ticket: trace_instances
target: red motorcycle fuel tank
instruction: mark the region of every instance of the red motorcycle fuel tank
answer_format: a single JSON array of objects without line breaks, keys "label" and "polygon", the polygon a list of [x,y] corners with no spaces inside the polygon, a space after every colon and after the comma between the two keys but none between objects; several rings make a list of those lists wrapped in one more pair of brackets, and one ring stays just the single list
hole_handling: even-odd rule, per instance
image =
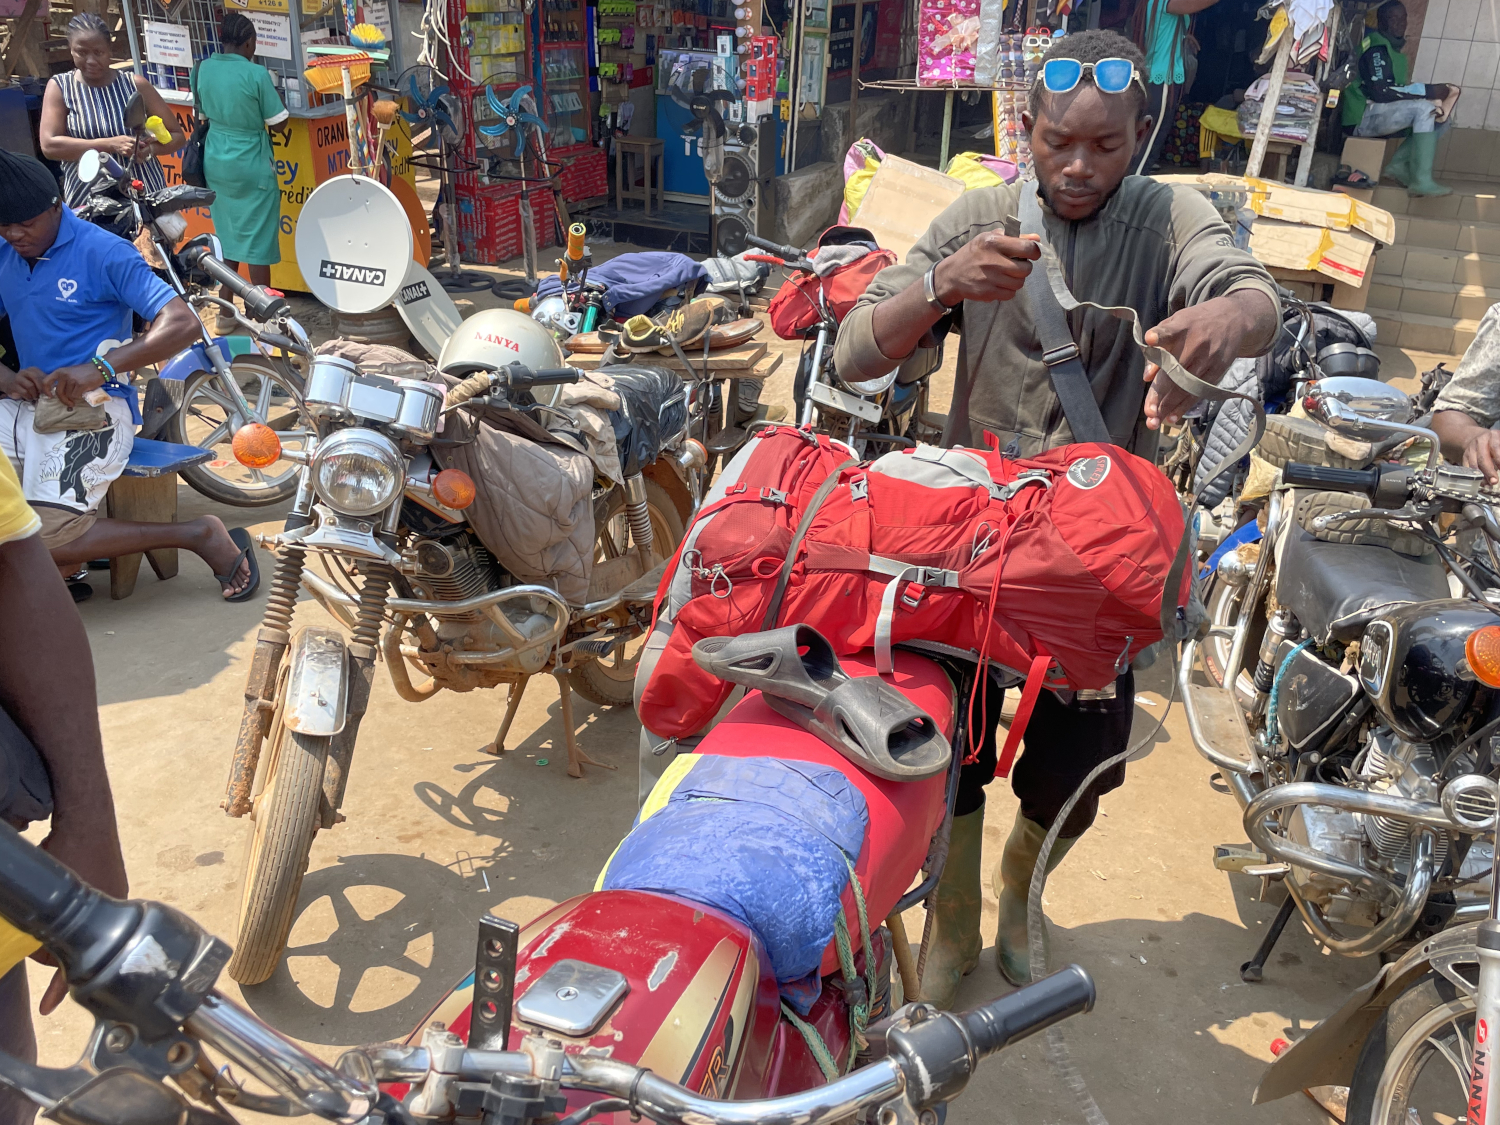
[{"label": "red motorcycle fuel tank", "polygon": [[[637,891],[608,891],[585,894],[553,907],[522,930],[516,977],[516,1011],[509,1045],[515,1050],[528,1029],[562,1040],[568,1050],[581,1050],[641,1066],[710,1097],[749,1098],[763,1096],[780,1009],[777,985],[759,941],[742,924],[717,912],[680,899]],[[623,977],[628,991],[602,1024],[585,1036],[569,1036],[545,1025],[524,1023],[529,989],[553,966],[568,959],[615,971]],[[427,1020],[442,1020],[461,1038],[469,1033],[472,976],[442,1002]],[[574,1108],[598,1096],[577,1092],[569,1102]],[[532,1003],[544,1008],[540,994]]]}]

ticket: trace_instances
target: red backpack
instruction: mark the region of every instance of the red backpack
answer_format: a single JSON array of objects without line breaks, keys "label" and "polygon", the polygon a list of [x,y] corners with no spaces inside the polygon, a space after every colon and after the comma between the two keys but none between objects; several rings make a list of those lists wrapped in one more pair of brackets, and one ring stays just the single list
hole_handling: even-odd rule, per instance
[{"label": "red backpack", "polygon": [[[768,314],[772,329],[780,339],[800,339],[821,321],[818,299],[820,289],[836,321],[842,322],[877,274],[898,261],[895,252],[877,249],[846,265],[837,268],[826,276],[800,271],[792,273],[769,303]],[[864,228],[836,226],[826,229],[819,239],[818,247],[844,245],[854,242],[874,242],[874,235]]]},{"label": "red backpack", "polygon": [[[859,465],[841,442],[790,427],[773,427],[759,432],[726,467],[664,575],[637,708],[642,724],[661,737],[686,737],[706,726],[732,689],[694,664],[691,647],[703,637],[738,635],[792,622],[813,624],[842,655],[874,647],[879,670],[889,671],[896,642],[955,649],[1010,669],[1028,681],[1013,730],[1019,735],[1041,686],[1100,689],[1113,682],[1139,652],[1161,638],[1162,593],[1184,534],[1182,508],[1168,479],[1149,462],[1108,444],[1074,444],[1020,460],[989,451],[918,446]],[[1001,772],[1016,748],[1008,742]]]}]

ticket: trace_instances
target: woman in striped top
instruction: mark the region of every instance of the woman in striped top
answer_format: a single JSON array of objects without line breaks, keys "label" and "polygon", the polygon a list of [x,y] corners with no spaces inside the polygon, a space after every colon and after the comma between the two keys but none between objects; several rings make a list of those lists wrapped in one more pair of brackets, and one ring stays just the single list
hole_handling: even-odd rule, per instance
[{"label": "woman in striped top", "polygon": [[[130,72],[112,69],[112,47],[108,27],[98,15],[80,12],[67,23],[66,35],[75,70],[52,77],[45,90],[39,131],[42,153],[62,163],[66,202],[75,209],[86,200],[88,187],[77,176],[78,159],[91,147],[133,164],[135,174],[151,191],[165,187],[166,180],[157,155],[179,149],[187,142],[181,125],[157,91],[146,80]],[[136,143],[125,124],[125,108],[131,96],[139,92],[149,116],[159,116],[172,135],[165,146],[148,138]]]}]

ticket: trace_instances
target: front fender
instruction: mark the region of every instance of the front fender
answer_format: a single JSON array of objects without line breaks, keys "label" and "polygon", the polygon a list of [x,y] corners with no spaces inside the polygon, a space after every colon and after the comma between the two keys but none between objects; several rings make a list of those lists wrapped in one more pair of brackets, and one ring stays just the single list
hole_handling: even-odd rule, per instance
[{"label": "front fender", "polygon": [[215,348],[226,364],[232,359],[226,337],[216,337],[211,345],[200,340],[170,358],[161,366],[159,377],[165,380],[176,380],[183,381],[200,371],[213,371],[215,367],[208,353],[210,345]]},{"label": "front fender", "polygon": [[1253,1104],[1269,1102],[1313,1086],[1350,1084],[1364,1042],[1386,1008],[1409,987],[1429,971],[1437,971],[1467,993],[1473,991],[1473,982],[1457,971],[1457,965],[1477,964],[1475,945],[1478,921],[1441,932],[1410,950],[1396,962],[1383,965],[1373,978],[1354,992],[1338,1011],[1326,1018],[1270,1065],[1253,1095]]},{"label": "front fender", "polygon": [[283,721],[286,729],[313,736],[332,736],[342,731],[346,723],[349,679],[349,667],[343,635],[335,629],[308,627],[298,631],[291,643],[289,667],[283,706]]}]

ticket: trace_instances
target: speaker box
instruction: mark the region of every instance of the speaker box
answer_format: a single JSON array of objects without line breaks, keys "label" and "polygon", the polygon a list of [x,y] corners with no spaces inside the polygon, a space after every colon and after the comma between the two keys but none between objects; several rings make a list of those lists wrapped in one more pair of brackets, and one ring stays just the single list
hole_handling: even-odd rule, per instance
[{"label": "speaker box", "polygon": [[772,238],[774,226],[774,189],[776,142],[775,117],[766,115],[755,125],[727,123],[723,173],[712,189],[711,208],[714,255],[733,256],[749,248],[746,235]]}]

